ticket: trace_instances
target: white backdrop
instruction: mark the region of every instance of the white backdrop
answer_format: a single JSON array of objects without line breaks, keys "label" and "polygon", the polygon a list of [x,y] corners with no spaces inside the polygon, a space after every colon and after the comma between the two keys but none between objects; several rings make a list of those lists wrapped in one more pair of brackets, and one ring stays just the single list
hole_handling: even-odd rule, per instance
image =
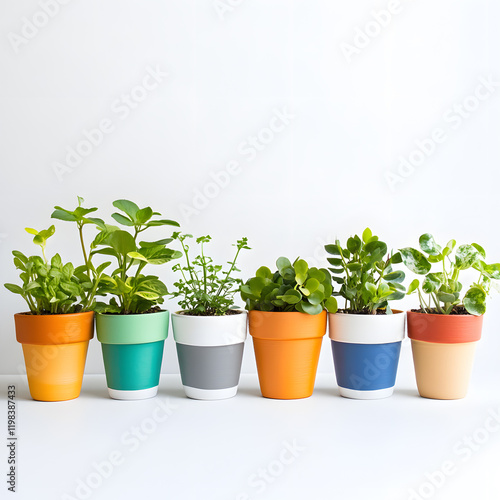
[{"label": "white backdrop", "polygon": [[[500,110],[499,3],[492,0],[390,1],[265,0],[167,1],[3,1],[0,5],[0,163],[2,168],[0,242],[1,282],[15,282],[17,275],[11,261],[10,250],[37,251],[23,227],[48,228],[53,205],[75,206],[77,194],[86,198],[86,206],[98,206],[101,217],[110,218],[112,200],[125,197],[181,222],[183,232],[212,235],[211,255],[223,263],[233,254],[232,242],[246,235],[253,250],[240,255],[241,276],[246,280],[261,265],[273,266],[277,256],[302,257],[317,265],[325,265],[322,246],[337,237],[343,240],[368,226],[392,247],[416,245],[420,234],[431,231],[441,243],[455,237],[459,243],[477,241],[487,249],[489,261],[500,262],[500,239],[495,225],[498,208]],[[20,298],[0,288],[1,373],[18,373],[23,364],[21,347],[15,341],[13,314],[26,309]],[[498,374],[499,341],[495,325],[500,315],[498,296],[490,303],[475,371]],[[56,233],[49,243],[49,254],[59,250],[64,260],[81,261],[75,227],[58,221]],[[86,373],[103,373],[100,345],[92,341]],[[178,372],[173,338],[168,338],[163,367],[165,374]],[[256,372],[251,344],[247,344],[243,372]],[[325,341],[319,371],[332,371],[331,355]],[[166,283],[173,282],[169,265],[157,270]]]}]

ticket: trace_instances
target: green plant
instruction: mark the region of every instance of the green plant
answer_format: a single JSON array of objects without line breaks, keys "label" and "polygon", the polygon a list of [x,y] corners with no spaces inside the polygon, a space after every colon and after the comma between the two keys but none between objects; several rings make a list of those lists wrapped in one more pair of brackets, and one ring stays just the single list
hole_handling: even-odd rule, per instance
[{"label": "green plant", "polygon": [[[140,208],[133,202],[126,200],[116,200],[112,205],[123,213],[116,212],[112,214],[113,219],[120,224],[130,228],[132,233],[114,226],[108,226],[99,233],[91,246],[90,259],[96,254],[114,256],[117,261],[117,266],[110,275],[103,275],[101,282],[100,292],[114,296],[108,304],[97,302],[95,310],[99,312],[126,314],[135,314],[156,310],[159,304],[164,302],[163,297],[169,293],[166,286],[157,276],[141,274],[146,265],[160,265],[182,256],[182,253],[166,247],[173,239],[168,238],[150,242],[142,241],[138,242],[139,235],[151,227],[168,226],[180,226],[177,222],[171,220],[155,218],[162,215],[153,211],[150,207]],[[132,266],[136,266],[135,272],[130,274]]]},{"label": "green plant", "polygon": [[75,271],[74,266],[70,263],[63,264],[60,255],[56,253],[49,261],[46,255],[46,241],[56,232],[53,225],[47,229],[40,231],[30,228],[26,228],[27,232],[34,235],[33,242],[41,247],[42,256],[33,256],[27,257],[19,251],[13,250],[14,264],[20,272],[22,286],[8,283],[4,285],[9,291],[21,295],[27,303],[31,313],[39,315],[44,314],[55,314],[74,313],[87,309],[87,304],[92,301],[92,288],[87,280],[82,280],[80,275]]},{"label": "green plant", "polygon": [[228,262],[230,268],[224,272],[222,266],[213,264],[213,260],[204,254],[204,244],[209,243],[212,238],[208,235],[197,238],[196,243],[200,245],[200,255],[190,262],[189,255],[189,246],[184,242],[188,238],[192,238],[192,235],[175,232],[172,236],[181,243],[186,263],[185,267],[177,264],[173,267],[173,271],[182,273],[182,279],[175,283],[177,290],[170,294],[175,298],[182,297],[178,304],[190,315],[205,316],[217,316],[226,315],[230,309],[238,309],[234,304],[234,296],[243,282],[239,279],[231,277],[231,273],[240,271],[235,265],[241,249],[250,249],[247,238],[239,239],[235,245],[237,249],[233,260]]},{"label": "green plant", "polygon": [[327,253],[334,256],[326,258],[333,267],[329,269],[333,275],[333,280],[341,286],[339,291],[333,294],[345,298],[345,309],[356,313],[367,312],[376,314],[377,310],[384,309],[388,315],[392,312],[388,301],[403,299],[406,288],[402,284],[405,277],[404,271],[393,271],[392,264],[402,263],[402,259],[399,253],[387,256],[388,250],[386,244],[373,235],[370,229],[366,228],[363,232],[361,239],[358,235],[348,238],[344,249],[339,240],[324,247]]},{"label": "green plant", "polygon": [[297,311],[313,315],[321,313],[325,309],[334,313],[337,309],[336,299],[332,296],[332,287],[330,275],[327,270],[309,266],[305,260],[297,258],[292,265],[289,259],[285,257],[279,257],[276,262],[277,271],[273,273],[267,266],[260,267],[256,272],[256,276],[249,279],[240,289],[242,298],[246,303],[246,310],[253,310],[281,312]]},{"label": "green plant", "polygon": [[[486,299],[491,289],[491,280],[500,280],[500,264],[488,264],[484,261],[486,257],[484,249],[476,243],[460,245],[455,252],[454,258],[451,257],[457,242],[451,239],[444,248],[438,245],[431,234],[426,233],[419,237],[420,249],[428,255],[409,247],[400,249],[403,260],[408,269],[416,274],[425,276],[421,285],[418,279],[414,279],[408,288],[408,294],[418,293],[421,310],[426,313],[450,314],[456,306],[463,306],[467,312],[473,315],[482,315],[486,310]],[[470,268],[478,272],[477,280],[468,289],[461,300],[461,294],[463,287],[459,280],[460,272]],[[430,272],[433,264],[440,264],[442,272]],[[426,303],[423,293],[429,295]]]}]

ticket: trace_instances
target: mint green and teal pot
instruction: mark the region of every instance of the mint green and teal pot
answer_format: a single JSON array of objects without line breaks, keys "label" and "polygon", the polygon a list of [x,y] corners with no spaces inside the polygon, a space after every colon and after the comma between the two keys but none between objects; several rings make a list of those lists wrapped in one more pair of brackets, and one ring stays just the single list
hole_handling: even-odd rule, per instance
[{"label": "mint green and teal pot", "polygon": [[168,310],[153,313],[120,315],[114,314],[97,314],[96,319],[97,338],[101,342],[108,389],[110,398],[124,400],[136,400],[150,398],[156,396],[158,388],[165,340],[168,336],[169,316]]},{"label": "mint green and teal pot", "polygon": [[331,340],[337,382],[341,396],[354,399],[379,399],[388,397],[393,394],[396,378],[402,340],[405,335],[405,312],[394,310],[392,314],[383,314],[379,315],[363,314],[329,313],[329,336]]},{"label": "mint green and teal pot", "polygon": [[238,313],[221,316],[193,316],[181,312],[172,314],[172,324],[182,382],[186,396],[193,399],[206,400],[217,400],[230,398],[236,395],[239,383],[244,345],[247,332],[247,311],[237,311]]}]

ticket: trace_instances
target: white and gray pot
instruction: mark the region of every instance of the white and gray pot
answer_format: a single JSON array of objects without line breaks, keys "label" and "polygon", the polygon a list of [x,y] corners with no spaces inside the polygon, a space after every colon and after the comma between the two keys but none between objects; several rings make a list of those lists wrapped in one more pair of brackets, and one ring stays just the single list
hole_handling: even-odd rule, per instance
[{"label": "white and gray pot", "polygon": [[214,400],[230,398],[236,395],[240,376],[244,344],[247,333],[247,312],[238,310],[238,313],[224,316],[191,316],[180,312],[172,314],[173,333],[176,344],[180,370],[183,386],[187,397],[202,400]]}]

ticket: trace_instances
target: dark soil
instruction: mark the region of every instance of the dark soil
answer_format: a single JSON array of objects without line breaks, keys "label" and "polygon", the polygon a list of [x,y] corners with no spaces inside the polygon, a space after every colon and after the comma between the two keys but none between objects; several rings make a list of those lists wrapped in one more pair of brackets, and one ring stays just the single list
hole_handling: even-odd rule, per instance
[{"label": "dark soil", "polygon": [[[470,315],[470,313],[466,310],[464,306],[460,305],[461,306],[454,306],[451,312],[450,311],[450,315]],[[432,314],[442,314],[436,309],[434,308],[428,311]],[[411,312],[421,313],[425,314],[425,312],[421,310],[423,309],[418,308],[420,309],[412,309]]]},{"label": "dark soil", "polygon": [[[189,311],[181,311],[177,314],[189,316],[195,316],[204,317],[211,316],[216,317],[214,316],[219,316],[221,315],[210,314],[194,314]],[[240,314],[243,312],[240,310],[228,310],[225,315],[221,316],[227,316]]]},{"label": "dark soil", "polygon": [[368,309],[366,309],[359,311],[355,311],[347,309],[340,309],[339,308],[338,313],[350,314],[363,315],[386,315],[386,310],[384,309],[378,309],[377,308],[376,313],[374,313]]}]

